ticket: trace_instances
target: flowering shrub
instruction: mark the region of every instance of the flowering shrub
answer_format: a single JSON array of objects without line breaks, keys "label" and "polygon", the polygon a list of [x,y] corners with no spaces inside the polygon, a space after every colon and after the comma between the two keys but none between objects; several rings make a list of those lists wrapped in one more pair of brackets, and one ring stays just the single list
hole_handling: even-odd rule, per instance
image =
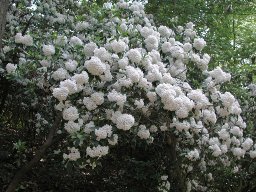
[{"label": "flowering shrub", "polygon": [[[176,166],[180,167],[179,174],[186,175],[183,179],[187,190],[206,191],[210,187],[215,175],[211,171],[216,166],[226,166],[232,169],[236,166],[234,162],[246,156],[256,158],[256,147],[251,139],[243,134],[246,125],[240,115],[241,109],[238,102],[230,92],[221,93],[220,89],[222,84],[231,80],[231,75],[225,72],[219,67],[209,71],[208,66],[210,56],[202,52],[207,43],[196,34],[193,23],[189,23],[184,27],[179,27],[172,29],[165,26],[157,27],[150,16],[145,15],[143,4],[136,2],[129,3],[121,1],[114,5],[106,4],[100,13],[92,11],[89,15],[82,12],[85,5],[77,1],[61,1],[56,0],[48,1],[36,1],[32,7],[26,6],[21,10],[17,7],[18,3],[13,4],[7,18],[8,24],[9,39],[4,42],[4,51],[1,56],[2,64],[2,73],[8,78],[34,90],[35,97],[31,99],[31,105],[42,106],[38,111],[38,133],[43,132],[41,122],[44,117],[50,129],[55,111],[60,111],[62,115],[63,126],[59,126],[58,134],[67,135],[68,148],[62,152],[64,161],[69,162],[76,162],[82,167],[88,165],[95,166],[99,159],[111,153],[111,149],[126,139],[142,142],[150,147],[157,143],[164,146],[167,142],[169,148],[175,151],[172,161],[179,162]],[[170,188],[170,176],[161,178],[166,182],[160,186],[161,190]],[[22,20],[18,20],[16,15],[23,11],[30,13]],[[18,60],[9,60],[14,51],[18,56]],[[207,176],[207,182],[202,181],[201,176]],[[168,174],[167,166],[162,169]],[[4,65],[5,61],[9,63]]]}]

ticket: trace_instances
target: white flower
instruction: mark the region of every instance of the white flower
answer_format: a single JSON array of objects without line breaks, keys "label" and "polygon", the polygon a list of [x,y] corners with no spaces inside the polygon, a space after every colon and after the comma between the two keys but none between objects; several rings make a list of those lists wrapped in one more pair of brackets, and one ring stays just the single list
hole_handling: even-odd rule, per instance
[{"label": "white flower", "polygon": [[17,33],[15,36],[15,43],[20,43],[21,45],[23,41],[23,37],[21,33]]},{"label": "white flower", "polygon": [[157,37],[153,36],[155,35],[150,35],[145,39],[144,43],[145,42],[147,50],[150,51],[154,49],[157,50],[158,49],[158,45],[159,43]]},{"label": "white flower", "polygon": [[252,151],[250,151],[250,158],[256,158],[256,150]]},{"label": "white flower", "polygon": [[32,46],[33,44],[33,38],[29,35],[24,35],[23,38],[23,44],[27,46]]},{"label": "white flower", "polygon": [[238,157],[239,158],[244,156],[246,151],[244,149],[237,147],[238,148],[233,148],[232,151],[233,155]]},{"label": "white flower", "polygon": [[63,114],[63,119],[69,121],[74,121],[79,118],[79,114],[77,108],[72,106],[71,107],[64,109]]},{"label": "white flower", "polygon": [[117,105],[122,106],[123,106],[126,101],[126,95],[124,95],[120,93],[113,89],[112,91],[108,93],[107,97],[109,101],[114,102],[118,103],[117,104]]},{"label": "white flower", "polygon": [[230,81],[231,77],[232,76],[228,73],[226,73],[219,67],[216,68],[208,73],[211,75],[209,76],[213,77],[215,82],[218,83],[223,83],[227,81]]},{"label": "white flower", "polygon": [[97,106],[95,102],[89,97],[84,97],[83,102],[83,103],[89,111],[91,111],[97,108]]},{"label": "white flower", "polygon": [[120,53],[125,51],[127,47],[126,43],[124,41],[120,40],[118,41],[114,40],[111,44],[112,50],[116,53]]},{"label": "white flower", "polygon": [[78,22],[75,27],[75,28],[77,31],[81,31],[88,28],[90,25],[88,22],[82,21],[84,22]]},{"label": "white flower", "polygon": [[148,139],[150,137],[150,133],[148,129],[147,130],[145,125],[140,125],[139,128],[140,128],[137,134],[139,138],[140,137],[142,139]]},{"label": "white flower", "polygon": [[96,105],[100,105],[104,103],[104,93],[100,92],[96,92],[91,95],[91,99],[95,102]]},{"label": "white flower", "polygon": [[146,38],[154,32],[155,31],[151,28],[144,26],[146,27],[143,27],[140,31],[141,35],[145,38]]},{"label": "white flower", "polygon": [[198,90],[200,89],[196,90],[192,90],[187,96],[195,102],[195,108],[198,109],[206,108],[209,104],[210,106],[210,103],[207,97],[203,94],[202,90]]},{"label": "white flower", "polygon": [[77,92],[78,91],[76,82],[72,80],[68,79],[60,82],[60,87],[65,87],[69,90],[69,94],[73,94]]},{"label": "white flower", "polygon": [[173,124],[179,132],[182,132],[183,130],[188,131],[191,126],[189,122],[185,121],[181,122],[177,121],[178,122],[174,122]]},{"label": "white flower", "polygon": [[224,140],[226,140],[230,138],[230,136],[229,132],[225,129],[221,129],[218,133],[219,137]]},{"label": "white flower", "polygon": [[72,37],[71,37],[70,41],[70,45],[73,46],[78,46],[76,45],[82,46],[83,45],[83,41],[82,43],[81,39],[77,38],[79,37],[74,36]]},{"label": "white flower", "polygon": [[128,66],[129,62],[128,58],[126,57],[123,58],[118,61],[119,66],[121,69],[125,69],[126,66]]},{"label": "white flower", "polygon": [[217,118],[215,112],[211,110],[206,109],[204,110],[203,111],[203,119],[205,123],[210,123],[215,124],[217,120]]},{"label": "white flower", "polygon": [[158,130],[157,126],[153,125],[151,125],[149,129],[150,132],[153,133],[157,132]]},{"label": "white flower", "polygon": [[142,61],[142,56],[139,50],[137,49],[131,49],[128,51],[128,55],[127,55],[130,60],[131,61],[135,63],[140,63],[141,59]]},{"label": "white flower", "polygon": [[135,121],[134,117],[132,115],[128,114],[122,114],[118,116],[116,120],[116,125],[118,129],[121,129],[126,131],[131,129],[130,128],[134,125]]},{"label": "white flower", "polygon": [[148,98],[151,103],[154,103],[157,99],[157,94],[154,92],[148,92],[147,95]]},{"label": "white flower", "polygon": [[50,56],[55,54],[55,49],[53,45],[43,45],[43,52],[45,56]]},{"label": "white flower", "polygon": [[186,156],[189,160],[194,161],[195,161],[200,158],[200,155],[198,150],[197,149],[193,149],[195,150],[189,152]]},{"label": "white flower", "polygon": [[168,179],[168,175],[163,175],[162,177],[161,175],[161,180],[167,181],[166,180]]},{"label": "white flower", "polygon": [[192,49],[192,45],[189,43],[185,43],[183,46],[184,51],[187,52],[191,51]]},{"label": "white flower", "polygon": [[135,100],[134,105],[139,109],[143,108],[144,107],[144,103],[143,99],[139,99],[141,100]]},{"label": "white flower", "polygon": [[40,63],[43,67],[50,67],[50,63],[51,64],[49,61],[45,60],[41,60]]},{"label": "white flower", "polygon": [[65,123],[64,128],[69,134],[75,133],[76,132],[80,130],[81,125],[78,123],[73,122],[75,121],[68,121],[68,123]]},{"label": "white flower", "polygon": [[66,79],[66,78],[68,74],[68,73],[65,69],[61,68],[57,69],[54,73],[53,71],[52,78],[57,81],[59,80],[63,80]]},{"label": "white flower", "polygon": [[101,157],[107,155],[109,151],[109,147],[107,146],[103,146],[99,145],[96,147],[94,147],[90,148],[92,147],[87,147],[86,149],[86,153],[89,157],[93,158],[97,157]]},{"label": "white flower", "polygon": [[56,45],[63,46],[66,44],[67,44],[68,41],[66,36],[57,36],[57,38],[55,42]]},{"label": "white flower", "polygon": [[14,73],[16,71],[17,67],[17,65],[10,63],[9,62],[6,66],[6,70],[8,74]]},{"label": "white flower", "polygon": [[173,36],[173,31],[167,27],[165,26],[160,26],[158,29],[158,31],[161,35],[162,37],[166,37],[169,38],[172,34]]},{"label": "white flower", "polygon": [[164,42],[162,45],[161,50],[162,48],[163,53],[166,53],[171,52],[172,44],[169,42]]},{"label": "white flower", "polygon": [[172,46],[170,51],[172,56],[173,57],[179,59],[183,59],[184,57],[184,52],[183,48],[177,45],[173,46]]},{"label": "white flower", "polygon": [[195,38],[197,39],[194,39],[193,47],[198,50],[200,51],[201,50],[205,47],[206,43],[204,40],[205,39],[199,38]]},{"label": "white flower", "polygon": [[209,146],[209,149],[213,150],[213,151],[212,155],[216,157],[220,156],[222,153],[221,149],[220,148],[217,144],[216,144]]},{"label": "white flower", "polygon": [[242,146],[245,151],[248,151],[253,145],[253,140],[250,138],[246,138],[244,142],[243,142],[241,146]]},{"label": "white flower", "polygon": [[67,97],[69,93],[69,91],[67,87],[62,87],[58,88],[54,88],[53,91],[53,96],[59,100],[59,101],[63,101],[66,100]]},{"label": "white flower", "polygon": [[17,33],[15,36],[15,43],[18,43],[23,44],[27,46],[32,46],[33,44],[33,38],[29,35],[24,35],[23,37],[21,33]]},{"label": "white flower", "polygon": [[97,45],[95,43],[91,42],[87,44],[84,46],[84,51],[86,56],[91,57],[89,56],[93,56],[94,52],[94,51],[97,47]]},{"label": "white flower", "polygon": [[230,107],[235,101],[235,99],[233,95],[229,92],[225,92],[225,93],[220,95],[220,100],[224,103],[222,104],[226,107]]},{"label": "white flower", "polygon": [[3,49],[3,53],[6,53],[10,51],[11,49],[11,47],[9,46],[4,46]]},{"label": "white flower", "polygon": [[113,134],[113,138],[109,139],[108,138],[108,143],[111,145],[116,145],[118,141],[118,135],[117,134]]},{"label": "white flower", "polygon": [[143,77],[143,73],[139,68],[135,68],[131,66],[128,66],[125,68],[126,70],[127,77],[131,79],[133,83],[138,83],[141,79]]},{"label": "white flower", "polygon": [[113,5],[112,4],[111,2],[107,2],[109,3],[104,3],[103,6],[105,9],[111,9]]},{"label": "white flower", "polygon": [[76,74],[71,78],[75,80],[78,85],[83,85],[87,83],[88,83],[89,77],[87,72],[86,71],[82,71],[82,73],[78,74]]},{"label": "white flower", "polygon": [[70,148],[69,147],[70,153],[69,154],[65,154],[64,152],[63,157],[65,160],[67,159],[71,161],[75,161],[80,158],[80,154],[79,150],[74,147]]},{"label": "white flower", "polygon": [[72,72],[75,71],[78,65],[78,63],[74,60],[69,59],[66,63],[65,61],[65,67],[68,71]]},{"label": "white flower", "polygon": [[237,126],[235,126],[230,129],[230,133],[231,133],[236,136],[241,137],[243,136],[243,130],[242,130]]},{"label": "white flower", "polygon": [[98,141],[102,139],[106,139],[107,137],[111,137],[112,135],[112,126],[111,126],[107,124],[102,127],[98,129],[95,129],[95,134],[97,138],[96,138]]},{"label": "white flower", "polygon": [[106,65],[103,63],[102,62],[98,57],[94,57],[94,55],[90,60],[86,61],[85,62],[85,66],[89,73],[93,74],[91,75],[99,76],[105,72],[106,70]]},{"label": "white flower", "polygon": [[96,48],[94,51],[94,56],[99,58],[102,62],[109,61],[111,60],[111,54],[103,47],[98,48],[100,49]]}]

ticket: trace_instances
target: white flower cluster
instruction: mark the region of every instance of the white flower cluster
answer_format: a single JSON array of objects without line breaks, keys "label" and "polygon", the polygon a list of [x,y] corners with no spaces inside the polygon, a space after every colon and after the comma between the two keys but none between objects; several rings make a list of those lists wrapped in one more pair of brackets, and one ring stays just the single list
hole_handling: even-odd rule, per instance
[{"label": "white flower cluster", "polygon": [[107,155],[109,152],[109,147],[107,146],[103,146],[99,145],[96,147],[87,147],[86,149],[86,153],[89,157],[93,158],[100,157]]},{"label": "white flower cluster", "polygon": [[77,61],[69,59],[66,63],[65,61],[65,67],[68,71],[72,72],[75,71],[78,65]]},{"label": "white flower cluster", "polygon": [[45,56],[50,56],[55,54],[55,47],[52,45],[43,45],[43,49],[42,49]]},{"label": "white flower cluster", "polygon": [[21,33],[17,33],[15,36],[15,43],[27,45],[25,46],[33,46],[33,38],[29,35],[24,35],[24,37]]},{"label": "white flower cluster", "polygon": [[68,159],[70,161],[75,161],[80,158],[80,154],[79,150],[73,147],[71,148],[69,148],[70,153],[69,154],[65,154],[64,152],[63,157],[64,159]]},{"label": "white flower cluster", "polygon": [[77,108],[72,106],[70,107],[69,107],[63,110],[63,119],[69,121],[74,121],[78,119],[79,118],[79,114]]},{"label": "white flower cluster", "polygon": [[73,94],[77,92],[78,90],[78,88],[76,82],[74,80],[66,79],[68,80],[61,81],[60,84],[60,88],[64,87],[68,89],[68,93],[71,94]]},{"label": "white flower cluster", "polygon": [[195,38],[197,39],[194,39],[193,47],[198,50],[200,51],[201,50],[205,47],[206,43],[204,40],[205,39],[199,38]]},{"label": "white flower cluster", "polygon": [[85,62],[85,64],[84,64],[89,73],[96,76],[102,75],[106,70],[106,65],[97,57],[92,57],[91,59]]},{"label": "white flower cluster", "polygon": [[72,37],[71,37],[70,41],[70,45],[73,46],[82,46],[83,44],[82,40],[75,36],[74,36]]},{"label": "white flower cluster", "polygon": [[64,101],[66,100],[69,93],[69,89],[66,87],[61,87],[59,88],[54,88],[53,91],[53,96],[56,98],[60,101]]},{"label": "white flower cluster", "polygon": [[214,81],[216,84],[223,83],[227,81],[230,81],[231,79],[231,75],[229,73],[225,73],[220,67],[217,67],[217,68],[209,72],[210,76],[214,79]]},{"label": "white flower cluster", "polygon": [[84,97],[83,102],[83,103],[89,111],[96,109],[98,106],[103,104],[104,102],[104,93],[100,92],[96,92],[92,94],[91,93],[91,97]]},{"label": "white flower cluster", "polygon": [[252,97],[253,96],[256,96],[256,84],[250,84],[248,87],[251,92]]},{"label": "white flower cluster", "polygon": [[117,105],[122,106],[123,106],[126,101],[127,98],[125,97],[127,96],[120,93],[113,89],[112,91],[108,93],[107,97],[110,102],[116,102]]},{"label": "white flower cluster", "polygon": [[61,68],[57,69],[57,70],[53,72],[52,77],[54,80],[59,81],[57,80],[62,80],[66,79],[66,78],[68,75],[67,71],[65,69]]},{"label": "white flower cluster", "polygon": [[113,50],[115,53],[119,53],[124,52],[127,48],[128,46],[124,41],[120,40],[118,41],[114,40],[111,44],[111,46]]},{"label": "white flower cluster", "polygon": [[180,87],[176,86],[172,86],[171,84],[162,83],[164,84],[159,84],[156,88],[156,93],[160,96],[161,100],[161,101],[164,105],[164,109],[171,111],[175,111],[175,112],[179,119],[180,118],[184,118],[188,117],[189,112],[193,109],[194,105],[194,102],[187,97],[182,91]]},{"label": "white flower cluster", "polygon": [[194,161],[198,160],[200,158],[200,154],[198,150],[197,149],[193,149],[195,150],[188,152],[188,154],[186,156],[189,160]]},{"label": "white flower cluster", "polygon": [[111,120],[112,120],[113,123],[115,123],[117,128],[120,129],[121,129],[125,131],[130,130],[133,125],[134,125],[135,121],[134,117],[130,114],[121,114],[120,112],[116,112],[113,116]]},{"label": "white flower cluster", "polygon": [[140,137],[142,139],[149,139],[150,135],[150,133],[148,129],[147,129],[145,125],[140,125],[139,128],[139,130],[137,134],[139,138]]},{"label": "white flower cluster", "polygon": [[100,129],[95,129],[95,134],[97,138],[96,138],[98,141],[102,139],[106,139],[107,137],[111,137],[112,135],[112,126],[108,125],[103,125],[105,126],[98,128]]},{"label": "white flower cluster", "polygon": [[137,63],[141,63],[140,62],[142,58],[142,56],[139,50],[140,49],[130,49],[127,54],[127,55],[131,62]]},{"label": "white flower cluster", "polygon": [[166,179],[168,179],[168,176],[167,175],[163,175],[162,177],[161,175],[161,183],[159,187],[158,188],[159,192],[166,192],[170,191],[170,182]]},{"label": "white flower cluster", "polygon": [[94,51],[97,47],[98,48],[96,44],[93,42],[92,42],[85,44],[84,49],[84,51],[85,55],[89,57],[94,55]]},{"label": "white flower cluster", "polygon": [[73,121],[68,121],[68,123],[65,123],[64,128],[67,132],[71,134],[76,132],[80,130],[81,126],[81,123],[76,123]]},{"label": "white flower cluster", "polygon": [[17,68],[17,65],[10,63],[9,62],[6,66],[6,70],[8,74],[11,74],[15,72]]},{"label": "white flower cluster", "polygon": [[86,71],[82,71],[80,74],[76,74],[72,77],[78,85],[83,85],[87,83],[88,83],[89,77],[87,72]]}]

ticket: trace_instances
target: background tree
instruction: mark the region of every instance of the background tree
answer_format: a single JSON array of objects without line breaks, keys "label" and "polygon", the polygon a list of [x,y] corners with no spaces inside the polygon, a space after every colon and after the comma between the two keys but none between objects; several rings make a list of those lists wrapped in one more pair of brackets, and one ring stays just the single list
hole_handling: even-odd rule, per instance
[{"label": "background tree", "polygon": [[[247,121],[248,131],[255,139],[255,113],[255,107],[256,103],[255,96],[251,96],[248,90],[247,86],[256,82],[255,76],[256,72],[255,54],[256,50],[256,35],[255,31],[256,19],[256,5],[254,1],[248,0],[235,1],[231,0],[219,1],[202,1],[186,0],[182,1],[170,0],[161,1],[155,0],[149,0],[146,6],[146,12],[154,15],[155,21],[158,25],[165,25],[174,27],[179,25],[183,26],[186,22],[193,21],[199,34],[205,38],[207,42],[206,50],[212,57],[208,67],[212,68],[217,66],[221,66],[232,73],[232,81],[225,86],[223,88],[232,92],[238,97],[243,107],[243,116]],[[253,179],[255,163],[251,162],[250,166],[245,167],[244,173],[239,179],[244,181],[245,189],[240,189],[246,191],[250,191],[250,187],[254,188]],[[249,186],[246,184],[249,184],[248,180],[252,181]],[[244,165],[249,165],[248,163],[244,163]]]},{"label": "background tree", "polygon": [[1,7],[0,8],[0,51],[2,48],[2,40],[4,33],[5,30],[6,16],[8,8],[9,2],[8,0],[1,0],[0,3]]}]

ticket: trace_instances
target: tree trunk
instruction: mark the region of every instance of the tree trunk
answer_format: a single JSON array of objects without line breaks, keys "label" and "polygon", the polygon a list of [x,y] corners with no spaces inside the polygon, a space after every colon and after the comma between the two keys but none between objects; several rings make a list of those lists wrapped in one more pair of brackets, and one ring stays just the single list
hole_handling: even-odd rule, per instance
[{"label": "tree trunk", "polygon": [[15,175],[12,181],[9,185],[6,191],[7,192],[14,192],[16,189],[18,185],[27,172],[31,170],[40,160],[44,155],[47,149],[49,148],[53,141],[53,138],[57,130],[60,126],[62,118],[61,113],[58,113],[56,117],[53,125],[44,144],[39,148],[32,160],[22,167]]},{"label": "tree trunk", "polygon": [[170,191],[177,192],[185,192],[186,188],[185,182],[182,174],[180,164],[178,161],[176,151],[177,140],[174,134],[172,134],[167,136],[167,148],[168,166],[168,180],[170,183],[170,187],[171,185]]},{"label": "tree trunk", "polygon": [[9,0],[0,0],[0,53],[2,49],[2,40],[4,36],[5,29],[6,19],[7,9],[8,11]]}]

